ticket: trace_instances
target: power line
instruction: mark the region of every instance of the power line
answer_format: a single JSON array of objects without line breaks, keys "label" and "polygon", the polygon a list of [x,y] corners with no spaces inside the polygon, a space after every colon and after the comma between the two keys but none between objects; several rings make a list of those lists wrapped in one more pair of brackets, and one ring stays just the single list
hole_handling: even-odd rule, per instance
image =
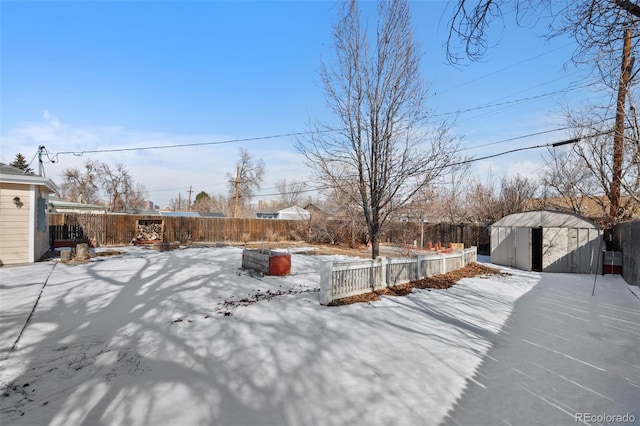
[{"label": "power line", "polygon": [[[483,160],[497,157],[517,152],[548,147],[556,147],[564,145],[577,143],[585,139],[600,136],[612,132],[609,131],[605,132],[600,132],[585,136],[550,143],[518,148],[480,157],[465,160],[447,165],[446,168],[450,168]],[[331,189],[339,187],[339,185],[324,185],[324,186],[297,191],[295,192],[302,193],[316,191],[322,189]],[[268,194],[260,194],[261,197],[279,195],[283,193],[272,193]],[[437,170],[435,169],[426,170],[425,172]],[[294,192],[288,192],[284,194],[290,194]]]},{"label": "power line", "polygon": [[[572,143],[576,143],[584,139],[598,136],[609,133],[608,131],[596,133],[578,138],[574,138],[566,140],[539,145],[518,148],[484,156],[474,158],[451,164],[447,166],[449,168],[474,162],[505,155],[516,152],[547,147],[555,147]],[[476,146],[470,147],[466,147],[459,150],[462,151],[484,147],[508,142],[521,139],[568,129],[570,127],[563,127],[519,136]],[[337,187],[332,185],[325,185],[318,187],[313,187],[297,191],[295,192],[304,193],[312,192],[324,189],[331,189]],[[188,187],[184,187],[163,189],[158,189],[147,191],[150,192],[155,192],[175,190],[180,190]],[[270,196],[281,195],[281,192],[274,193],[260,194],[260,196]],[[210,185],[198,186],[195,188],[203,188],[209,186],[218,186],[224,184],[212,184]],[[294,192],[286,192],[284,194],[291,194]],[[603,121],[611,120],[610,118],[602,120]],[[276,187],[270,187],[264,189],[271,189]],[[431,169],[431,171],[436,169]]]},{"label": "power line", "polygon": [[571,42],[551,50],[545,51],[545,52],[528,58],[484,75],[480,76],[476,78],[457,85],[436,93],[435,93],[429,97],[434,97],[446,93],[473,83],[483,79],[507,70],[518,66],[554,52],[565,48],[574,44]]},{"label": "power line", "polygon": [[569,129],[571,127],[563,127],[537,132],[528,134],[510,138],[488,143],[483,144],[474,146],[465,147],[460,149],[460,151],[463,151],[475,149],[488,146],[495,145],[512,141],[531,137],[560,131]]},{"label": "power line", "polygon": [[103,153],[122,152],[147,150],[176,148],[200,146],[216,145],[243,142],[280,138],[307,135],[317,133],[325,133],[337,131],[339,129],[328,129],[326,130],[319,130],[303,132],[297,132],[273,135],[233,139],[229,140],[205,142],[181,144],[163,145],[141,147],[123,148],[104,149],[98,150],[68,151],[63,151],[52,154],[55,158],[60,155],[72,154],[76,156],[81,156],[85,154],[98,153]]},{"label": "power line", "polygon": [[525,102],[538,99],[549,96],[561,93],[566,93],[570,91],[576,90],[594,85],[596,83],[590,83],[570,88],[566,88],[527,97],[508,101],[487,104],[483,105],[459,110],[450,112],[435,114],[430,117],[437,117],[458,114],[496,107],[509,105],[517,103]]},{"label": "power line", "polygon": [[[347,128],[330,128],[323,130],[304,131],[252,137],[232,139],[219,141],[178,144],[145,146],[141,147],[120,148],[74,151],[61,151],[54,153],[45,152],[50,162],[54,163],[58,161],[58,156],[71,154],[77,156],[82,156],[86,154],[104,153],[125,152],[149,150],[178,148],[200,146],[220,145],[225,144],[263,140],[310,135],[315,134],[330,133],[348,130]],[[592,84],[587,84],[573,88],[563,89],[523,98],[491,104],[487,104],[455,111],[448,112],[422,117],[423,119],[431,117],[439,117],[458,114],[502,106],[506,106],[518,103],[530,101],[552,95],[590,86]],[[522,138],[530,136],[526,135]]]}]

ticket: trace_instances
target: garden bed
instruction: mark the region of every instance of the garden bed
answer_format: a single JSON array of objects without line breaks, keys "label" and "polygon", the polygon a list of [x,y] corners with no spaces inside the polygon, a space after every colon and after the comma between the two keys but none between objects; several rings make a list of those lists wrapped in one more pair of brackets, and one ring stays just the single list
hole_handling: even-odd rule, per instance
[{"label": "garden bed", "polygon": [[460,269],[444,274],[439,274],[419,280],[360,295],[339,299],[330,302],[328,306],[341,306],[355,303],[368,302],[380,300],[380,295],[395,296],[405,296],[411,293],[414,288],[421,289],[446,289],[454,285],[462,278],[469,278],[479,276],[488,276],[501,274],[499,270],[494,268],[488,267],[474,262]]}]

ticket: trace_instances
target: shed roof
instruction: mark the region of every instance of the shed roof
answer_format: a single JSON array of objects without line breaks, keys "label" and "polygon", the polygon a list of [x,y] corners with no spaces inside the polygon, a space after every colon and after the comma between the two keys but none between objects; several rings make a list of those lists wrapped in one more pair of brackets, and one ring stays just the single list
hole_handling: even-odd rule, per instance
[{"label": "shed roof", "polygon": [[51,196],[49,199],[49,205],[51,209],[58,210],[94,210],[107,211],[110,207],[101,205],[91,204],[72,202],[67,201],[57,197]]},{"label": "shed roof", "polygon": [[564,228],[582,228],[601,229],[597,224],[590,220],[572,213],[544,210],[510,214],[495,222],[492,226],[502,226],[525,227],[536,228],[540,227],[545,228],[555,227]]}]

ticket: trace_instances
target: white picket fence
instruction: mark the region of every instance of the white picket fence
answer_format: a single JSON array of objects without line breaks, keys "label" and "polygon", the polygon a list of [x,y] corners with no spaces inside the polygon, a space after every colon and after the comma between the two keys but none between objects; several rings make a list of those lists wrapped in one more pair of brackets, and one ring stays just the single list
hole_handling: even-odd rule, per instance
[{"label": "white picket fence", "polygon": [[322,266],[320,288],[320,303],[326,305],[334,300],[366,293],[444,273],[459,269],[470,263],[477,261],[477,247],[472,247],[455,253],[434,255],[420,255],[408,258],[382,258],[344,263],[327,262]]}]

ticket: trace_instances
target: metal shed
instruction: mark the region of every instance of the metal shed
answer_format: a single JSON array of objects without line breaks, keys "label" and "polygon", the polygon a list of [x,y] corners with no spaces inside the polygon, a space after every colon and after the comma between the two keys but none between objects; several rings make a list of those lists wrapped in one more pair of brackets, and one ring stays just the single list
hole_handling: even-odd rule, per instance
[{"label": "metal shed", "polygon": [[491,260],[494,264],[509,266],[528,271],[598,274],[602,269],[602,229],[592,221],[574,214],[554,211],[539,210],[508,215],[491,225]]}]

